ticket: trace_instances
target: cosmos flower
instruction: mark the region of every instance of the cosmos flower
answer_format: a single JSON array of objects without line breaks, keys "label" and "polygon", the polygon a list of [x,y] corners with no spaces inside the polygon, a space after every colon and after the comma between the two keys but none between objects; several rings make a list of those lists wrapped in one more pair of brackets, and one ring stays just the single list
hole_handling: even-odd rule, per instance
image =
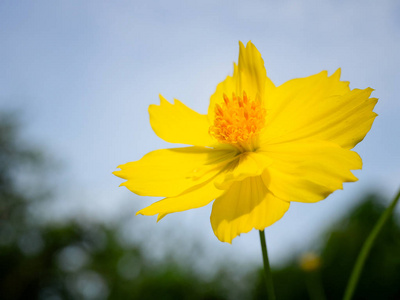
[{"label": "cosmos flower", "polygon": [[158,150],[149,153],[139,160],[121,165],[114,174],[126,180],[122,185],[138,195],[161,197],[165,198],[139,211],[143,215],[158,215],[158,220],[171,213],[202,207],[213,201],[211,220],[213,231],[219,240],[230,243],[236,236],[254,229],[262,230],[279,220],[284,215],[292,201],[310,203],[320,201],[337,189],[342,189],[344,182],[352,182],[357,180],[350,170],[362,169],[362,161],[358,154],[350,150],[362,140],[371,127],[376,114],[372,111],[378,99],[370,98],[371,88],[350,90],[348,82],[340,81],[340,69],[329,77],[326,71],[304,78],[293,79],[277,87],[267,76],[262,57],[251,41],[245,46],[239,42],[239,63],[234,65],[233,76],[229,76],[219,84],[210,99],[207,115],[197,113],[178,100],[172,104],[160,95],[160,105],[150,105],[149,110],[151,126],[156,134],[166,142],[192,145],[187,147]]}]

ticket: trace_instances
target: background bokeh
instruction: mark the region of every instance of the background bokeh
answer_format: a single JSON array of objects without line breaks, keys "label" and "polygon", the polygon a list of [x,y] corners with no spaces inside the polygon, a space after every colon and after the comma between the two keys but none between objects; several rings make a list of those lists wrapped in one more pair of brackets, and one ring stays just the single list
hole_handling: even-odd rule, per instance
[{"label": "background bokeh", "polygon": [[364,161],[363,170],[355,172],[359,182],[344,185],[344,190],[336,192],[318,204],[293,204],[284,218],[266,230],[270,259],[274,267],[283,266],[302,252],[320,248],[324,240],[318,238],[343,216],[357,206],[368,192],[379,191],[382,204],[386,206],[398,187],[400,175],[399,132],[398,117],[400,106],[398,99],[400,76],[400,2],[395,0],[369,1],[59,1],[20,1],[2,0],[0,6],[0,111],[13,111],[11,118],[22,122],[20,136],[46,157],[45,169],[29,175],[15,168],[13,178],[22,189],[27,181],[35,187],[44,185],[51,196],[30,206],[29,213],[35,221],[45,224],[75,222],[106,225],[118,229],[123,244],[139,246],[150,261],[163,261],[168,257],[189,262],[197,272],[211,276],[218,272],[215,264],[238,265],[245,271],[261,265],[258,233],[254,231],[235,239],[232,245],[219,242],[212,232],[209,220],[211,205],[200,209],[170,215],[157,224],[156,217],[133,217],[136,211],[159,199],[135,196],[124,188],[117,188],[122,181],[110,174],[120,164],[138,159],[151,150],[173,146],[162,141],[153,133],[148,121],[147,106],[158,102],[159,92],[171,101],[175,97],[202,114],[206,112],[209,99],[217,84],[232,72],[232,63],[238,59],[238,40],[252,40],[263,56],[268,75],[277,86],[292,78],[307,76],[325,70],[332,74],[340,66],[343,80],[350,81],[351,88],[375,88],[373,96],[380,99],[375,110],[379,115],[367,137],[356,149]]}]

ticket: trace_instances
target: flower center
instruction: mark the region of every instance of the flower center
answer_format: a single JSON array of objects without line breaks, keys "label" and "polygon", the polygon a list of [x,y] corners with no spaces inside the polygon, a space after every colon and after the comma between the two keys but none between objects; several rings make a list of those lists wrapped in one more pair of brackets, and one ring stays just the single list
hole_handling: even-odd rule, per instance
[{"label": "flower center", "polygon": [[252,151],[255,147],[254,137],[259,134],[265,123],[266,110],[262,105],[260,101],[249,99],[244,91],[243,93],[243,97],[237,97],[233,92],[231,100],[225,94],[223,95],[224,101],[223,105],[216,104],[215,109],[215,115],[214,124],[209,129],[209,133],[222,143],[234,145],[242,151]]}]

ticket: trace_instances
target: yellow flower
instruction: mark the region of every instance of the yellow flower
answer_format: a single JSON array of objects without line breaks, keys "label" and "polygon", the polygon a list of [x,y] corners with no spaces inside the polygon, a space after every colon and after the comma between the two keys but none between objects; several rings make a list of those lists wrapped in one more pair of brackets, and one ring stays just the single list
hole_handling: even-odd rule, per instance
[{"label": "yellow flower", "polygon": [[337,189],[342,189],[343,182],[352,182],[357,180],[350,170],[362,169],[362,161],[358,154],[350,150],[362,140],[371,126],[376,115],[372,110],[378,99],[370,98],[371,88],[350,90],[348,82],[340,81],[340,69],[330,76],[325,71],[309,77],[290,80],[277,88],[267,76],[262,57],[251,41],[245,46],[239,42],[239,63],[234,65],[233,76],[229,76],[217,86],[215,93],[211,96],[208,114],[202,115],[190,109],[177,99],[172,105],[160,95],[160,105],[151,105],[149,109],[151,126],[157,135],[166,142],[193,145],[188,147],[158,150],[149,153],[140,160],[121,165],[115,175],[127,180],[121,184],[138,195],[162,197],[167,197],[139,211],[143,215],[158,215],[158,220],[171,213],[205,206],[214,200],[211,216],[211,226],[219,240],[230,243],[234,237],[254,229],[262,230],[280,219],[288,209],[291,201],[308,203],[320,201]]},{"label": "yellow flower", "polygon": [[321,265],[321,260],[320,256],[313,252],[307,252],[302,255],[299,262],[301,269],[306,272],[310,272],[315,271],[319,269]]}]

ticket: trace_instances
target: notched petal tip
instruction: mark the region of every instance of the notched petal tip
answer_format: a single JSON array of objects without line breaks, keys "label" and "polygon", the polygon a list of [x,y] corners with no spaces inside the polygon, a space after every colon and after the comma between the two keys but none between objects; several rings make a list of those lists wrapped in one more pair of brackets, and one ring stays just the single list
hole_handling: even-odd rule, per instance
[{"label": "notched petal tip", "polygon": [[123,170],[119,170],[112,172],[113,175],[123,179],[127,179],[125,175],[124,174]]},{"label": "notched petal tip", "polygon": [[338,68],[333,74],[328,77],[330,77],[334,79],[340,80],[341,74],[341,68]]},{"label": "notched petal tip", "polygon": [[255,48],[257,51],[258,53],[258,51],[255,46],[250,39],[246,44],[246,47],[242,41],[239,41],[239,51],[242,50],[246,49]]},{"label": "notched petal tip", "polygon": [[164,218],[167,214],[168,213],[162,213],[164,214],[160,213],[159,213],[157,217],[157,222],[156,220],[157,223]]},{"label": "notched petal tip", "polygon": [[184,104],[179,100],[175,98],[172,100],[174,101],[173,105],[184,106]]},{"label": "notched petal tip", "polygon": [[158,213],[149,211],[148,207],[150,206],[146,207],[142,209],[135,213],[137,214],[134,215],[138,216],[136,215],[151,216],[152,216]]},{"label": "notched petal tip", "polygon": [[326,75],[326,76],[330,78],[335,81],[340,82],[346,87],[346,90],[350,91],[349,87],[350,83],[349,81],[344,81],[340,80],[341,76],[341,68],[339,68],[331,75],[329,77],[327,72]]},{"label": "notched petal tip", "polygon": [[370,87],[366,87],[368,88],[362,89],[359,90],[363,90],[363,91],[368,93],[371,94],[374,90],[374,89]]},{"label": "notched petal tip", "polygon": [[[157,213],[150,213],[142,212],[147,209],[145,208],[139,211],[134,215],[138,216],[136,215],[151,216],[156,215]],[[165,217],[168,213],[158,213],[158,214],[156,222],[158,223],[159,221]]]},{"label": "notched petal tip", "polygon": [[232,245],[232,243],[235,238],[235,237],[239,237],[240,235],[239,233],[237,236],[233,237],[221,235],[218,231],[214,230],[214,233],[217,238],[220,242],[228,243],[228,244]]},{"label": "notched petal tip", "polygon": [[341,74],[341,68],[340,67],[330,76],[336,76],[340,78]]},{"label": "notched petal tip", "polygon": [[160,104],[153,104],[149,105],[148,109],[148,113],[149,113],[151,118],[152,114],[152,113],[156,113],[158,109],[163,106],[168,105],[168,104],[171,105],[171,103],[167,100],[160,94],[159,93]]},{"label": "notched petal tip", "polygon": [[161,95],[163,94],[159,94],[160,104],[165,103],[169,103],[169,102],[166,98]]}]

